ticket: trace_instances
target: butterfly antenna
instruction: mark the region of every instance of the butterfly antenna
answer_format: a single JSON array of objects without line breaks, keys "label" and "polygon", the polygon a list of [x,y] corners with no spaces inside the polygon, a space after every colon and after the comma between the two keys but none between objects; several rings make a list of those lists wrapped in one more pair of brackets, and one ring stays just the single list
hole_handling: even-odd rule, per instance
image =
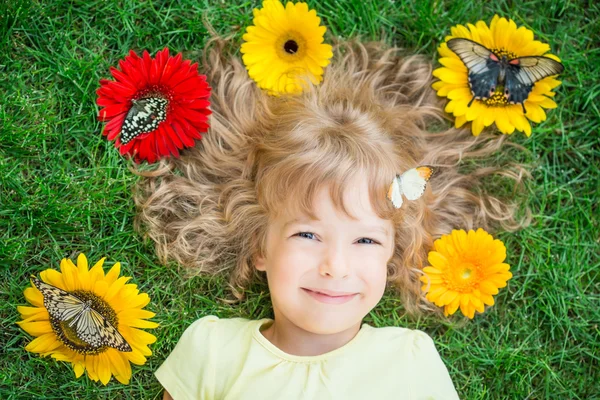
[{"label": "butterfly antenna", "polygon": [[474,95],[468,104],[468,107],[470,107],[476,98],[476,96]]},{"label": "butterfly antenna", "polygon": [[527,113],[524,103],[525,102],[520,103],[522,104],[523,112],[525,115]]}]

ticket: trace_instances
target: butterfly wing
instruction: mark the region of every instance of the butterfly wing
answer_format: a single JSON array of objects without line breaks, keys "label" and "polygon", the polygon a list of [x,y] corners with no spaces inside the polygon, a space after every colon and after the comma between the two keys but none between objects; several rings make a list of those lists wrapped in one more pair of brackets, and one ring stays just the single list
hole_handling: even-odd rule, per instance
[{"label": "butterfly wing", "polygon": [[434,171],[431,167],[421,166],[420,167],[414,168],[407,171],[401,175],[401,188],[404,195],[409,200],[415,200],[421,197],[425,190],[427,182],[428,182]]},{"label": "butterfly wing", "polygon": [[111,347],[123,352],[131,352],[132,350],[131,346],[128,343],[115,327],[109,322],[104,320],[103,328],[99,330],[102,341],[104,345]]},{"label": "butterfly wing", "polygon": [[103,316],[93,309],[87,309],[78,320],[76,326],[77,335],[84,341],[94,347],[110,346],[124,352],[128,352],[132,351],[131,347],[113,325],[108,322]]},{"label": "butterfly wing", "polygon": [[102,316],[90,308],[88,308],[82,312],[75,318],[69,322],[69,325],[74,327],[77,335],[80,339],[95,348],[99,348],[103,346],[102,339],[97,328],[97,319],[104,320]]},{"label": "butterfly wing", "polygon": [[152,98],[140,99],[132,101],[132,106],[128,112],[122,126],[120,140],[122,144],[126,144],[138,136],[144,133],[151,132],[157,129],[159,124],[166,119],[166,109],[168,104],[168,100],[158,97],[150,97]]},{"label": "butterfly wing", "polygon": [[50,315],[55,318],[62,321],[66,321],[74,318],[85,309],[85,303],[75,296],[57,287],[46,283],[35,277],[31,277],[33,283],[43,295],[43,299],[44,305]]},{"label": "butterfly wing", "polygon": [[446,42],[449,48],[458,55],[468,69],[468,74],[469,84],[474,98],[481,99],[487,99],[493,94],[497,85],[498,78],[500,71],[500,64],[497,56],[490,50],[476,42],[462,38],[455,38]]},{"label": "butterfly wing", "polygon": [[509,102],[515,104],[524,103],[536,82],[546,77],[559,74],[563,72],[564,66],[560,63],[550,58],[541,56],[528,56],[514,59],[509,61],[506,72],[505,85],[506,94]]},{"label": "butterfly wing", "polygon": [[392,202],[395,208],[399,208],[403,205],[402,193],[400,185],[400,176],[395,176],[388,190],[387,198]]}]

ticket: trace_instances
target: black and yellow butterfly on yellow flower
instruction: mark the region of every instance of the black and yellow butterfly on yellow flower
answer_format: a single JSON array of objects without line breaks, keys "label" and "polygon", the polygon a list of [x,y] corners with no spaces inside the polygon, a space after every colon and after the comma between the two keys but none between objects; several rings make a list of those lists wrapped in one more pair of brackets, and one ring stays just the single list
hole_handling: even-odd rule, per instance
[{"label": "black and yellow butterfly on yellow flower", "polygon": [[123,352],[131,352],[132,348],[115,327],[105,318],[99,312],[94,309],[90,300],[83,300],[76,295],[44,282],[32,275],[31,279],[36,288],[40,291],[43,297],[44,306],[47,310],[50,316],[60,322],[64,322],[76,332],[77,337],[94,348],[100,348],[106,346],[111,347]]},{"label": "black and yellow butterfly on yellow flower", "polygon": [[494,95],[498,87],[502,86],[507,101],[511,104],[522,104],[524,114],[526,111],[524,103],[536,82],[546,77],[563,73],[564,67],[560,62],[545,56],[528,56],[512,58],[499,54],[474,41],[463,38],[452,38],[446,44],[463,62],[468,70],[469,85],[473,96],[468,104],[469,108],[475,99],[486,100]]}]

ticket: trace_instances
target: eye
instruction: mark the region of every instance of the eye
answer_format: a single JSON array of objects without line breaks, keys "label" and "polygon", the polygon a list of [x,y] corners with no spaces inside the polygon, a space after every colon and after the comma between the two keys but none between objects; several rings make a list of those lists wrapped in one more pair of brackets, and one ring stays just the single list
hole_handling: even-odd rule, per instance
[{"label": "eye", "polygon": [[362,238],[358,240],[358,243],[363,244],[380,244],[380,243],[372,239],[368,238]]},{"label": "eye", "polygon": [[315,239],[316,237],[314,233],[310,232],[299,232],[292,236],[296,236],[309,239]]}]

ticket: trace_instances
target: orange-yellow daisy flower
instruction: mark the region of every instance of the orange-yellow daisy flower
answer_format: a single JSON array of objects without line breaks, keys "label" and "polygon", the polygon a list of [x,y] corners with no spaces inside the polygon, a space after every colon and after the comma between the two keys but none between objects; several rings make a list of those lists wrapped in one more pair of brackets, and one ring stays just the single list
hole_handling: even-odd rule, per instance
[{"label": "orange-yellow daisy flower", "polygon": [[546,119],[544,108],[549,109],[556,108],[556,103],[552,99],[556,94],[552,91],[562,83],[553,76],[546,77],[536,82],[524,105],[526,110],[524,114],[522,104],[510,104],[503,93],[501,87],[497,88],[493,96],[487,99],[478,99],[468,106],[473,97],[468,80],[468,70],[457,54],[448,48],[447,43],[451,38],[466,38],[481,44],[499,56],[505,56],[510,59],[525,56],[544,56],[560,61],[558,57],[549,53],[549,45],[536,40],[532,31],[524,27],[518,27],[514,21],[494,15],[489,28],[484,21],[479,21],[475,24],[458,25],[451,28],[451,33],[439,47],[440,62],[443,66],[432,73],[438,80],[432,86],[437,92],[438,96],[446,97],[450,100],[446,106],[445,111],[454,115],[457,129],[470,120],[473,135],[479,135],[483,129],[495,123],[498,129],[505,134],[510,134],[517,130],[523,132],[528,136],[532,135],[529,121],[540,123]]},{"label": "orange-yellow daisy flower", "polygon": [[116,263],[106,275],[103,269],[104,257],[89,270],[85,254],[79,254],[76,267],[70,259],[63,259],[60,264],[61,271],[50,269],[44,270],[40,275],[42,281],[84,301],[115,327],[128,344],[131,351],[124,352],[108,346],[93,346],[81,339],[69,321],[61,321],[51,316],[44,304],[44,297],[38,288],[33,285],[24,290],[25,299],[35,307],[22,306],[16,307],[24,320],[17,322],[21,328],[36,338],[24,348],[28,351],[71,363],[77,379],[86,371],[89,378],[95,381],[100,380],[105,386],[113,375],[120,383],[129,384],[132,372],[130,364],[143,365],[152,353],[148,346],[156,341],[156,336],[136,328],[156,328],[158,324],[147,320],[156,314],[143,309],[150,301],[148,294],[138,292],[137,285],[126,283],[131,277],[120,277],[120,263]]},{"label": "orange-yellow daisy flower", "polygon": [[503,262],[506,257],[506,249],[502,241],[495,239],[480,227],[476,232],[471,229],[468,233],[463,230],[453,230],[451,234],[443,236],[434,242],[435,250],[429,253],[428,260],[431,265],[422,269],[425,275],[420,278],[423,283],[422,290],[427,293],[426,298],[438,306],[444,307],[444,315],[453,315],[460,306],[462,314],[472,319],[476,311],[484,313],[484,305],[494,305],[494,300],[492,296],[498,293],[498,289],[506,286],[507,282],[512,276],[509,265]]},{"label": "orange-yellow daisy flower", "polygon": [[303,80],[307,79],[314,84],[322,82],[323,68],[328,65],[333,54],[331,45],[323,43],[326,27],[320,25],[320,19],[317,15],[315,10],[309,10],[308,5],[302,2],[295,3],[289,2],[285,6],[278,0],[264,0],[262,9],[253,9],[253,26],[249,26],[243,37],[244,42],[241,47],[242,58],[250,77],[257,82],[258,86],[272,95],[291,94],[302,93]]}]

